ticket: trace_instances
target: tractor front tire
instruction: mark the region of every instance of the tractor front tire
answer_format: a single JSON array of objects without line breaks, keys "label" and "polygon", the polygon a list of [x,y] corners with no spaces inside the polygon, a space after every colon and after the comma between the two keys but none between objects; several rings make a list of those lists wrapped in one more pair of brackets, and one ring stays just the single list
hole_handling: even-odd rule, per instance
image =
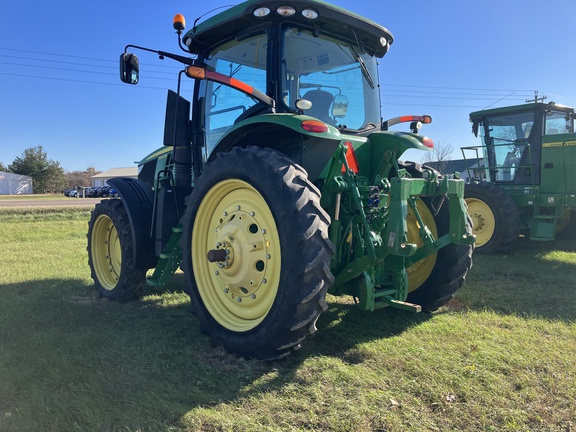
[{"label": "tractor front tire", "polygon": [[91,276],[100,295],[108,299],[124,301],[135,299],[139,296],[144,286],[146,270],[139,269],[135,265],[133,256],[132,230],[122,199],[112,199],[104,200],[97,204],[91,214],[88,232],[88,260],[91,271]]},{"label": "tractor front tire", "polygon": [[194,191],[187,199],[187,209],[182,221],[183,226],[182,247],[183,255],[182,268],[185,274],[186,290],[190,296],[193,310],[199,320],[202,331],[209,335],[214,343],[239,356],[268,360],[282,357],[299,348],[302,341],[317,330],[315,324],[321,313],[327,309],[325,297],[328,286],[334,281],[330,269],[330,261],[334,248],[328,237],[329,217],[320,206],[320,191],[308,180],[305,170],[280,153],[266,147],[233,148],[230,152],[218,154],[195,181]]},{"label": "tractor front tire", "polygon": [[468,211],[473,223],[473,233],[477,238],[475,245],[477,253],[509,253],[515,245],[519,235],[519,218],[518,209],[515,203],[509,195],[495,184],[483,181],[467,184],[465,188],[465,200],[468,207]]}]

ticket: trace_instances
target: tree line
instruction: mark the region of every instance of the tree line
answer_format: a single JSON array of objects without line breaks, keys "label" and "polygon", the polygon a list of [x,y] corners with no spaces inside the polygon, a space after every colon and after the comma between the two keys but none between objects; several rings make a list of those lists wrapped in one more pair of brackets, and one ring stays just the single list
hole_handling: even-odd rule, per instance
[{"label": "tree line", "polygon": [[80,186],[86,187],[91,186],[91,177],[96,174],[101,173],[90,166],[86,171],[79,171],[65,172],[59,162],[49,159],[47,153],[42,146],[37,146],[25,149],[21,156],[16,157],[12,163],[6,166],[0,161],[0,171],[21,175],[31,176],[33,184],[33,189],[35,193],[57,193]]}]

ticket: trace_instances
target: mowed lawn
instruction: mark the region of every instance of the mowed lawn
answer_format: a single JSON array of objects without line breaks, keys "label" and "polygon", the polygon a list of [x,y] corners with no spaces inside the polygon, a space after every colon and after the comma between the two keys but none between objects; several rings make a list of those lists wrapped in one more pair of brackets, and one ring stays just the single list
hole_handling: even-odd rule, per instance
[{"label": "mowed lawn", "polygon": [[329,310],[318,320],[319,331],[295,355],[274,363],[244,360],[212,346],[190,311],[189,297],[181,292],[182,274],[168,287],[152,290],[139,301],[120,304],[99,299],[94,291],[87,262],[86,235],[89,211],[85,209],[0,209],[0,431],[325,431],[576,431],[576,251],[576,242],[569,240],[541,244],[522,239],[511,255],[484,256],[476,254],[468,282],[449,305],[432,314],[416,314],[387,308],[373,313],[358,311],[350,299],[329,297]]}]

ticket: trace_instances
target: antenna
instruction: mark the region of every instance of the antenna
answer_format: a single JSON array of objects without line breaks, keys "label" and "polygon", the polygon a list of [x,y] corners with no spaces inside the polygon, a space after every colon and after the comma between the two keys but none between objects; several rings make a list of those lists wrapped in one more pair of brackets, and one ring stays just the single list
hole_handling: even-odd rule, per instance
[{"label": "antenna", "polygon": [[539,98],[538,93],[540,93],[536,90],[535,92],[534,90],[534,99],[532,100],[526,100],[527,104],[528,103],[534,102],[532,103],[543,102],[546,98],[547,100],[547,96],[540,96]]}]

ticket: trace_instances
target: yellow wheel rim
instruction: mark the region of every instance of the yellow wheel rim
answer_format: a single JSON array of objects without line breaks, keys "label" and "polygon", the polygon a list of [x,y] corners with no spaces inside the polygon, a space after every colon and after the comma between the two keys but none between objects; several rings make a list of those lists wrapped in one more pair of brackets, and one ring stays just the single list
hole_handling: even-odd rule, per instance
[{"label": "yellow wheel rim", "polygon": [[495,226],[495,219],[494,214],[489,206],[482,200],[475,198],[465,198],[468,208],[468,213],[471,217],[473,228],[473,234],[475,234],[477,238],[475,243],[476,247],[480,247],[490,241],[494,234]]},{"label": "yellow wheel rim", "polygon": [[115,288],[120,276],[122,260],[122,252],[118,233],[112,220],[106,215],[99,215],[95,221],[93,226],[91,240],[91,255],[95,274],[102,287],[107,290],[111,290]]},{"label": "yellow wheel rim", "polygon": [[[417,289],[427,280],[431,273],[436,262],[437,254],[435,253],[415,263],[407,269],[408,281],[408,291],[411,292]],[[419,249],[424,244],[419,234],[420,226],[414,214],[413,210],[409,206],[407,220],[408,242],[416,244]],[[432,214],[424,202],[417,200],[417,209],[424,223],[431,232],[436,240],[438,237],[436,223]]]},{"label": "yellow wheel rim", "polygon": [[[256,189],[244,181],[233,179],[220,182],[213,186],[203,199],[198,210],[192,233],[192,262],[197,288],[205,306],[213,318],[224,327],[232,331],[241,332],[255,328],[265,318],[273,304],[278,292],[281,266],[281,252],[279,236],[274,218],[265,200]],[[217,251],[221,256],[225,253],[227,257],[213,263],[208,260],[209,251]]]}]

